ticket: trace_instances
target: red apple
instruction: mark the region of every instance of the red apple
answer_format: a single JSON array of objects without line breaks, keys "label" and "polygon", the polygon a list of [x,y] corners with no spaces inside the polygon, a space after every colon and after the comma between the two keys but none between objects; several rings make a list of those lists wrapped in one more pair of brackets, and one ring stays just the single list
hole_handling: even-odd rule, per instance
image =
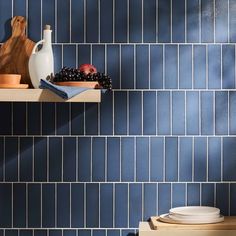
[{"label": "red apple", "polygon": [[91,64],[82,64],[81,66],[80,64],[79,71],[80,71],[84,73],[85,75],[97,73],[97,69]]}]

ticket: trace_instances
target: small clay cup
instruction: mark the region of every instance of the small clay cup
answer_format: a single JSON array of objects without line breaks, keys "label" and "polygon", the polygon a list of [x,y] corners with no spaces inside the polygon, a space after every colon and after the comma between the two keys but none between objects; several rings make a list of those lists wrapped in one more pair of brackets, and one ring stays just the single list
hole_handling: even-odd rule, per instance
[{"label": "small clay cup", "polygon": [[9,84],[13,85],[20,84],[21,76],[20,74],[0,74],[0,84],[7,84],[11,85]]}]

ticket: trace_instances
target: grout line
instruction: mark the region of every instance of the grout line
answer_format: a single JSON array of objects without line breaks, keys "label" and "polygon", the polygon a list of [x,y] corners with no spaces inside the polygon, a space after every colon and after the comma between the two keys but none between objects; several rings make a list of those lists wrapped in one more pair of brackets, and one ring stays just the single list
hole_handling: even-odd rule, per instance
[{"label": "grout line", "polygon": [[61,182],[64,182],[64,137],[62,137],[61,140],[61,168],[62,166],[61,171]]},{"label": "grout line", "polygon": [[112,10],[113,14],[112,15],[113,19],[113,23],[112,36],[112,40],[113,38],[112,42],[115,43],[115,0],[111,0],[113,1],[113,6]]},{"label": "grout line", "polygon": [[40,30],[41,40],[43,37],[43,31],[42,33],[43,29],[43,24],[42,20],[43,16],[41,15],[43,15],[42,11],[43,5],[42,0],[40,0],[40,9],[41,7],[40,12],[40,19],[41,17],[40,22]]},{"label": "grout line", "polygon": [[202,40],[202,36],[201,38],[202,32],[202,28],[201,30],[202,25],[201,18],[201,10],[202,12],[201,5],[201,0],[199,0],[199,41],[201,44]]},{"label": "grout line", "polygon": [[115,133],[114,134],[115,120],[114,116],[115,118],[115,111],[114,113],[115,107],[115,100],[114,91],[112,91],[112,133],[113,137]]},{"label": "grout line", "polygon": [[186,44],[187,42],[187,0],[185,0],[185,40],[184,40]]},{"label": "grout line", "polygon": [[223,139],[221,136],[221,183],[223,180]]},{"label": "grout line", "polygon": [[128,213],[127,211],[128,221],[128,228],[130,228],[130,183],[128,183],[128,194],[127,198],[128,202],[128,207],[127,209]]},{"label": "grout line", "polygon": [[165,159],[166,153],[166,137],[164,137],[163,148],[163,181],[166,182],[166,168],[165,170],[166,166],[166,162],[165,164],[166,161],[166,157]]},{"label": "grout line", "polygon": [[229,136],[230,134],[230,99],[229,92],[227,92],[227,105],[228,107],[227,108],[228,112],[227,117],[228,115],[227,120],[227,124],[228,122],[227,128],[227,132]]},{"label": "grout line", "polygon": [[72,202],[71,195],[72,197],[71,190],[72,192],[71,187],[71,182],[69,185],[70,189],[69,187],[69,195],[70,209],[70,214],[69,218],[70,216],[69,222],[70,220],[70,229],[72,226],[72,216],[71,218],[72,212],[71,214],[72,210]]},{"label": "grout line", "polygon": [[200,182],[199,187],[199,194],[200,206],[202,206],[202,185]]},{"label": "grout line", "polygon": [[79,163],[78,165],[79,161],[79,150],[78,143],[79,141],[77,136],[76,139],[76,168],[75,166],[76,172],[76,182],[79,182],[79,174],[78,171],[79,173],[78,167]]},{"label": "grout line", "polygon": [[216,111],[215,102],[216,100],[215,91],[213,93],[213,134],[215,137],[216,133],[216,112],[215,109]]},{"label": "grout line", "polygon": [[226,23],[228,24],[227,29],[228,30],[227,33],[228,34],[227,37],[228,35],[227,39],[227,43],[231,42],[230,41],[230,5],[229,7],[230,3],[229,5],[229,0],[227,2],[227,3],[228,18],[227,19],[228,22]]},{"label": "grout line", "polygon": [[170,197],[171,209],[173,206],[173,185],[174,184],[170,183]]},{"label": "grout line", "polygon": [[141,132],[143,136],[144,132],[144,116],[143,118],[144,114],[144,107],[143,109],[144,104],[143,106],[144,97],[143,90],[141,93],[141,105],[142,103],[141,108]]},{"label": "grout line", "polygon": [[55,226],[57,229],[57,194],[58,182],[55,186]]},{"label": "grout line", "polygon": [[119,179],[121,183],[122,179],[122,145],[121,138],[119,138],[119,143],[120,157],[120,161],[119,159],[120,163],[119,162],[120,165],[120,178]]},{"label": "grout line", "polygon": [[112,210],[113,214],[112,227],[115,228],[115,199],[116,201],[115,189],[116,185],[113,183],[112,185],[113,189],[112,187],[113,197],[112,199],[113,203],[112,201],[113,208],[113,212]]},{"label": "grout line", "polygon": [[93,164],[92,166],[93,162],[93,144],[94,138],[93,137],[91,138],[90,147],[91,156],[90,159],[91,157],[90,170],[91,174],[90,175],[90,182],[94,181],[93,180]]},{"label": "grout line", "polygon": [[25,201],[26,206],[26,210],[25,215],[26,213],[25,217],[26,223],[26,228],[30,227],[27,225],[29,225],[28,222],[28,216],[29,218],[28,213],[29,208],[28,205],[28,183],[26,183],[26,203]]},{"label": "grout line", "polygon": [[206,89],[210,88],[209,87],[209,75],[208,62],[209,62],[208,59],[209,61],[208,57],[208,53],[209,49],[208,45],[206,45],[206,53],[205,51],[206,55]]},{"label": "grout line", "polygon": [[85,183],[84,184],[84,210],[83,208],[84,212],[84,215],[83,213],[84,217],[84,228],[86,228],[87,224],[87,217],[86,212],[87,208],[86,195],[87,187]]},{"label": "grout line", "polygon": [[158,28],[159,20],[158,19],[159,15],[158,8],[159,4],[159,0],[156,0],[156,20],[155,18],[156,22],[156,42],[157,44],[159,40],[158,40],[159,26]]},{"label": "grout line", "polygon": [[192,76],[191,80],[192,78],[192,91],[194,88],[194,47],[193,44],[191,48],[192,50],[192,72],[191,70],[192,74],[190,75]]},{"label": "grout line", "polygon": [[105,182],[107,182],[108,171],[107,164],[108,158],[107,157],[108,153],[107,138],[106,136],[105,138]]},{"label": "grout line", "polygon": [[136,54],[137,48],[135,44],[133,48],[134,48],[134,53],[133,51],[134,55],[133,53],[134,57],[134,69],[133,67],[134,73],[134,89],[138,88],[137,87],[136,83],[137,85],[136,76],[137,65],[136,62]]},{"label": "grout line", "polygon": [[127,91],[127,102],[126,100],[127,106],[126,110],[127,114],[126,119],[127,120],[126,124],[127,122],[127,130],[126,131],[127,135],[131,134],[129,132],[130,128],[129,127],[130,120],[129,113],[129,109],[130,95],[129,91]]},{"label": "grout line", "polygon": [[12,205],[11,208],[11,215],[12,213],[11,218],[11,224],[13,229],[14,225],[14,193],[13,182],[11,185],[11,189],[12,193],[11,200]]},{"label": "grout line", "polygon": [[213,0],[213,35],[214,39],[213,37],[213,43],[217,42],[216,41],[216,40],[215,37],[216,39],[215,33],[216,35],[215,31],[216,33],[216,5],[215,1],[217,0]]},{"label": "grout line", "polygon": [[72,41],[72,32],[71,34],[72,30],[72,19],[71,21],[72,17],[72,5],[71,0],[69,0],[69,17],[70,15],[69,20],[69,26],[70,30],[69,34],[69,38],[70,44]]},{"label": "grout line", "polygon": [[205,138],[207,139],[207,149],[206,164],[206,181],[209,182],[209,137]]},{"label": "grout line", "polygon": [[87,35],[86,28],[87,24],[86,20],[87,16],[86,11],[86,2],[88,1],[84,0],[84,10],[83,8],[84,12],[84,33],[83,31],[84,35],[84,43],[88,42],[87,41],[87,38],[86,35],[87,37],[86,33]]},{"label": "grout line", "polygon": [[49,158],[50,158],[49,153],[49,139],[47,136],[47,147],[46,145],[47,151],[47,175],[46,179],[47,177],[47,182],[51,181],[50,180],[49,171],[50,166],[48,165],[50,165]]},{"label": "grout line", "polygon": [[163,53],[162,51],[163,55],[162,59],[163,67],[163,69],[162,67],[163,71],[163,79],[162,77],[163,81],[163,89],[165,89],[165,46],[164,44],[162,50],[163,48]]},{"label": "grout line", "polygon": [[98,42],[100,45],[101,41],[101,31],[100,33],[101,27],[101,13],[100,15],[101,11],[101,0],[97,0],[98,2]]},{"label": "grout line", "polygon": [[151,47],[152,46],[148,45],[148,87],[149,91],[151,87]]},{"label": "grout line", "polygon": [[20,152],[21,154],[20,146],[21,140],[18,136],[17,141],[17,168],[18,182],[20,182]]},{"label": "grout line", "polygon": [[35,181],[35,172],[34,168],[35,164],[35,139],[33,136],[32,141],[32,181]]},{"label": "grout line", "polygon": [[101,222],[100,218],[101,214],[101,202],[100,204],[101,200],[101,196],[100,198],[101,194],[101,183],[98,183],[98,193],[99,191],[98,198],[98,224],[100,229],[101,227]]},{"label": "grout line", "polygon": [[130,23],[129,19],[130,17],[130,13],[129,15],[130,11],[129,13],[130,9],[129,7],[130,3],[129,0],[127,0],[127,42],[130,43],[130,29],[129,25]]},{"label": "grout line", "polygon": [[172,9],[173,5],[172,7],[173,3],[172,5],[172,0],[170,0],[170,30],[171,44],[173,41],[173,31],[172,33],[173,29],[173,23],[172,20],[173,22],[172,15]]},{"label": "grout line", "polygon": [[194,143],[194,138],[192,138],[192,182],[194,182],[194,146],[195,148]]},{"label": "grout line", "polygon": [[141,17],[142,25],[141,26],[142,30],[141,28],[142,33],[142,37],[141,41],[143,44],[144,40],[144,5],[143,1],[145,0],[141,0],[141,6],[142,10]]},{"label": "grout line", "polygon": [[201,120],[201,94],[199,90],[198,95],[198,103],[199,117],[198,116],[199,122],[199,135],[203,134],[202,133]]},{"label": "grout line", "polygon": [[141,186],[141,217],[142,221],[146,220],[144,218],[144,183],[142,183]]},{"label": "grout line", "polygon": [[222,60],[223,58],[222,53],[223,49],[222,48],[222,44],[221,46],[220,58],[221,64],[220,66],[221,70],[221,90],[223,87],[223,69]]},{"label": "grout line", "polygon": [[57,43],[57,0],[55,0],[55,43]]},{"label": "grout line", "polygon": [[120,64],[119,69],[119,87],[121,90],[122,86],[122,79],[121,81],[122,74],[121,76],[122,70],[122,59],[121,61],[122,53],[122,49],[120,44],[119,49],[119,66]]},{"label": "grout line", "polygon": [[157,91],[155,92],[156,100],[155,98],[156,104],[156,115],[155,113],[156,117],[156,128],[155,126],[156,130],[155,134],[157,135],[158,133],[158,100]]},{"label": "grout line", "polygon": [[173,135],[173,103],[172,105],[173,101],[172,91],[169,92],[170,97],[169,101],[170,111],[170,134]]},{"label": "grout line", "polygon": [[179,179],[180,173],[180,137],[177,137],[177,143],[178,147],[177,156],[177,181],[179,182],[180,177]]},{"label": "grout line", "polygon": [[43,216],[43,212],[42,201],[42,182],[40,185],[40,223],[42,229]]},{"label": "grout line", "polygon": [[137,139],[135,136],[134,141],[134,180],[136,183],[137,179]]},{"label": "grout line", "polygon": [[185,109],[184,114],[184,118],[185,130],[184,134],[186,137],[187,133],[187,94],[185,90],[184,95]]},{"label": "grout line", "polygon": [[148,174],[149,172],[148,180],[150,183],[151,179],[151,140],[149,136],[148,138]]},{"label": "grout line", "polygon": [[179,90],[180,86],[180,65],[179,64],[180,60],[179,45],[177,45],[177,87]]}]

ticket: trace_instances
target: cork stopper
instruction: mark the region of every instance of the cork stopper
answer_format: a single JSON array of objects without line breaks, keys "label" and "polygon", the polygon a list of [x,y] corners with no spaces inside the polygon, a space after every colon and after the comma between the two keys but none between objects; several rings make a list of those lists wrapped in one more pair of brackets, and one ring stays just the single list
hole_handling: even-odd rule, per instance
[{"label": "cork stopper", "polygon": [[51,30],[51,26],[49,25],[45,25],[44,29],[47,30]]}]

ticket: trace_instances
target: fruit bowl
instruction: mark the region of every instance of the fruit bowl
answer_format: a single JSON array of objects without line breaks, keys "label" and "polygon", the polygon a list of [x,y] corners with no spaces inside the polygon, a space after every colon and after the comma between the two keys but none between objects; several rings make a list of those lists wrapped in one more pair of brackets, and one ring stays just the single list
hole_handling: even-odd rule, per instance
[{"label": "fruit bowl", "polygon": [[21,76],[20,74],[0,74],[0,84],[4,84],[13,85],[20,84]]},{"label": "fruit bowl", "polygon": [[100,88],[99,84],[97,83],[99,82],[94,82],[80,81],[82,82],[74,81],[66,81],[64,82],[54,82],[54,84],[61,86],[67,86],[78,87],[93,88],[93,89],[96,88]]}]

